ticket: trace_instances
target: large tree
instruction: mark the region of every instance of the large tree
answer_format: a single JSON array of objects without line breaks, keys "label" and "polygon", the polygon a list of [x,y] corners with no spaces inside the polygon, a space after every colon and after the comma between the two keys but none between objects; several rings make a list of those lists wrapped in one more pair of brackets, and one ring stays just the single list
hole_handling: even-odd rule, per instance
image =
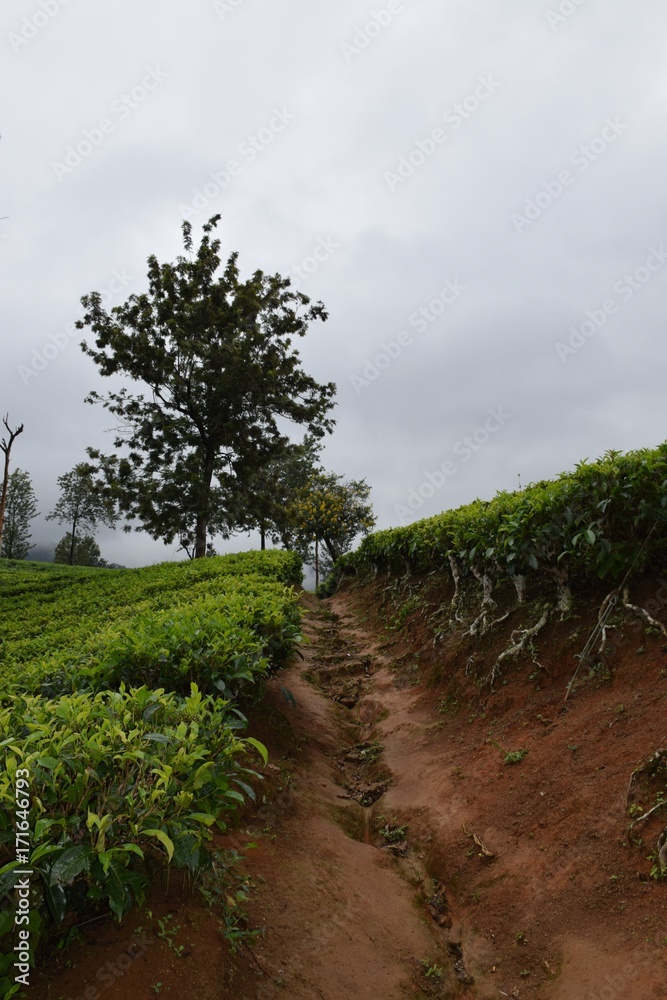
[{"label": "large tree", "polygon": [[23,423],[14,430],[12,430],[9,424],[9,416],[7,413],[2,420],[7,432],[7,437],[3,437],[0,441],[0,450],[4,455],[4,464],[2,484],[0,491],[0,547],[2,542],[8,488],[10,473],[9,475],[10,455],[15,439],[23,432],[24,428]]},{"label": "large tree", "polygon": [[28,473],[17,468],[9,477],[6,498],[4,525],[0,553],[4,558],[21,560],[26,559],[34,544],[30,543],[30,522],[38,513],[35,494]]},{"label": "large tree", "polygon": [[103,489],[94,479],[95,467],[88,463],[79,463],[69,472],[58,478],[61,496],[54,509],[46,518],[68,526],[70,530],[68,534],[69,550],[64,561],[72,565],[75,560],[77,541],[83,531],[94,531],[99,522],[113,528],[117,520],[114,502],[109,492]]},{"label": "large tree", "polygon": [[128,455],[102,455],[98,450],[89,449],[129,521],[134,520],[155,539],[192,543],[195,557],[205,556],[209,536],[236,528],[230,502],[239,475],[245,476],[284,451],[287,439],[281,417],[319,437],[332,430],[333,383],[320,384],[303,370],[292,340],[305,335],[311,322],[328,318],[323,305],[290,288],[290,279],[257,271],[247,280],[240,281],[236,252],[231,254],[221,272],[220,241],[211,235],[221,216],[214,216],[204,225],[200,246],[195,250],[189,221],[182,224],[185,254],[172,263],[160,264],[154,255],[148,258],[148,293],[130,296],[126,303],[105,312],[99,292],[82,297],[86,315],[77,325],[94,333],[96,348],[83,343],[82,350],[96,362],[103,376],[124,376],[146,387],[140,395],[133,395],[124,387],[103,397],[92,391],[86,401],[101,402],[121,423],[114,447],[130,449]]}]

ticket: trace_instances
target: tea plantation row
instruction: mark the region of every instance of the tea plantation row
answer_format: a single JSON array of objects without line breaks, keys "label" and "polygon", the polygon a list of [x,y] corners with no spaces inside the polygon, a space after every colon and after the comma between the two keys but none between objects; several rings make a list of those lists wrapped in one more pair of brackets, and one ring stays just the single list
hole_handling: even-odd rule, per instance
[{"label": "tea plantation row", "polygon": [[582,461],[574,471],[561,474],[556,480],[537,482],[517,492],[500,492],[491,500],[481,500],[402,527],[377,532],[365,538],[357,550],[339,559],[335,575],[350,573],[442,570],[452,576],[457,590],[460,579],[478,580],[486,602],[496,582],[512,579],[521,598],[532,582],[555,586],[561,607],[568,608],[573,587],[589,586],[602,579],[618,584],[629,571],[637,572],[663,563],[667,550],[667,442],[652,450],[643,449],[625,454],[609,452],[597,462]]},{"label": "tea plantation row", "polygon": [[[247,726],[237,702],[259,697],[269,672],[285,662],[300,639],[300,616],[293,586],[301,583],[301,561],[291,553],[270,550],[132,570],[85,569],[0,560],[0,745],[5,762],[0,778],[0,995],[11,996],[21,988],[14,981],[17,897],[14,891],[17,833],[23,850],[22,828],[29,829],[29,849],[23,860],[33,872],[28,910],[32,954],[47,928],[62,932],[92,905],[108,907],[118,918],[144,897],[152,874],[167,862],[199,873],[210,864],[212,832],[225,829],[230,813],[254,793],[252,760],[267,759],[263,745],[239,733]],[[29,780],[16,782],[17,771]]]}]

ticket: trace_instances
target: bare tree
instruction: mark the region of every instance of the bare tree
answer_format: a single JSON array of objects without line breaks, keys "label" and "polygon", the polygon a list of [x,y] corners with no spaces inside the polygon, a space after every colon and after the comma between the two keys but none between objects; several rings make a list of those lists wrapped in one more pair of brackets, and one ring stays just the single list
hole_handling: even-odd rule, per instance
[{"label": "bare tree", "polygon": [[2,487],[2,492],[0,496],[0,546],[1,548],[4,524],[9,474],[10,452],[15,439],[23,432],[24,428],[23,424],[19,426],[16,430],[12,431],[8,422],[9,416],[7,413],[3,419],[3,423],[8,433],[8,438],[3,437],[0,443],[0,449],[4,454],[4,471]]}]

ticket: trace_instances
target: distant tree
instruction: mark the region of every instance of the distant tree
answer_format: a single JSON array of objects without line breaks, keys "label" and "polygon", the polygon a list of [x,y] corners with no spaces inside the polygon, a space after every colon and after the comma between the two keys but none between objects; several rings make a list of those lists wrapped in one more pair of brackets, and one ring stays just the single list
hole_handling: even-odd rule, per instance
[{"label": "distant tree", "polygon": [[281,455],[269,461],[246,476],[240,474],[236,488],[234,521],[239,530],[248,531],[259,530],[261,549],[265,549],[267,539],[286,548],[295,548],[298,541],[292,506],[293,497],[309,483],[322,469],[318,459],[323,446],[313,435],[306,435],[303,442],[299,444],[288,442]]},{"label": "distant tree", "polygon": [[9,475],[10,454],[15,439],[24,431],[24,424],[20,425],[17,429],[12,431],[8,422],[9,416],[7,413],[3,419],[3,423],[9,437],[0,439],[0,449],[4,454],[4,469],[2,487],[0,494],[0,551],[1,549],[4,525]]},{"label": "distant tree", "polygon": [[57,544],[54,557],[54,563],[73,565],[97,567],[106,566],[106,562],[101,557],[100,549],[94,538],[89,535],[73,538],[69,531]]},{"label": "distant tree", "polygon": [[30,543],[30,522],[38,513],[36,499],[29,474],[17,468],[9,477],[6,498],[4,528],[2,539],[1,555],[5,558],[22,560],[27,558],[29,552],[35,545]]},{"label": "distant tree", "polygon": [[290,279],[257,271],[246,281],[239,280],[238,253],[231,253],[221,273],[220,241],[210,235],[220,219],[218,214],[204,224],[200,247],[194,248],[191,222],[182,225],[185,252],[172,263],[160,264],[155,256],[148,257],[148,293],[132,296],[107,314],[98,291],[82,297],[85,316],[76,326],[93,331],[96,348],[84,342],[81,349],[96,363],[103,377],[124,376],[148,388],[147,394],[131,395],[125,387],[104,397],[92,391],[86,401],[103,403],[125,428],[114,441],[115,448],[128,448],[128,456],[106,455],[88,448],[88,456],[97,463],[106,483],[114,488],[120,511],[154,537],[169,543],[176,539],[203,558],[212,535],[229,533],[235,526],[229,503],[240,475],[246,476],[282,452],[287,438],[278,422],[284,420],[304,427],[318,438],[332,430],[334,383],[320,384],[303,370],[293,339],[304,337],[311,322],[328,318],[323,305],[290,288]]},{"label": "distant tree", "polygon": [[[345,482],[343,476],[333,473],[322,473],[310,480],[295,496],[291,505],[290,514],[298,534],[300,550],[305,560],[316,566],[316,585],[319,581],[320,571],[327,571],[338,558],[350,549],[355,538],[360,534],[367,534],[377,521],[369,500],[370,488],[364,480],[352,480]],[[314,542],[314,554],[310,548]],[[321,555],[320,546],[325,550]]]},{"label": "distant tree", "polygon": [[66,537],[69,539],[69,559],[61,560],[73,565],[77,541],[81,532],[94,531],[99,522],[113,528],[118,518],[112,498],[94,479],[95,468],[88,463],[79,463],[69,472],[58,478],[61,496],[55,508],[46,518],[71,527]]}]

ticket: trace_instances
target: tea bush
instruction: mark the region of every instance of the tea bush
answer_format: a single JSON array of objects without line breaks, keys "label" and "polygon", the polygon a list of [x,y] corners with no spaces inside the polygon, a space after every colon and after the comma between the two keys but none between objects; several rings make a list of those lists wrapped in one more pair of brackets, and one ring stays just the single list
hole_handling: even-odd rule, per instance
[{"label": "tea bush", "polygon": [[391,572],[434,570],[450,571],[455,578],[470,576],[490,584],[504,578],[519,578],[556,582],[562,594],[571,584],[584,585],[600,580],[619,581],[631,566],[641,570],[667,553],[667,442],[652,450],[643,449],[623,454],[611,451],[596,462],[581,461],[574,471],[563,473],[554,481],[542,481],[515,492],[499,492],[493,500],[481,500],[402,527],[377,532],[366,537],[355,552],[345,555],[337,565],[328,589],[341,574],[384,570]]},{"label": "tea bush", "polygon": [[[30,918],[32,956],[44,928],[65,930],[73,918],[89,906],[105,907],[119,919],[135,901],[142,901],[153,872],[168,863],[197,872],[209,864],[212,831],[225,829],[231,815],[254,791],[250,780],[261,776],[247,764],[249,754],[266,760],[266,750],[260,742],[238,734],[248,724],[235,702],[260,696],[268,673],[284,664],[300,639],[300,618],[294,586],[301,584],[301,561],[292,553],[269,550],[131,570],[90,569],[0,560],[0,749],[4,763],[0,776],[0,995],[11,996],[18,990],[13,978],[16,900],[14,892],[17,815],[29,824]],[[15,785],[16,773],[29,775],[29,803],[17,811]]]},{"label": "tea bush", "polygon": [[142,900],[150,874],[165,861],[195,871],[206,866],[212,829],[224,830],[230,813],[254,792],[247,779],[259,775],[246,765],[249,752],[266,760],[266,749],[257,741],[237,735],[245,722],[227,701],[220,698],[204,697],[194,683],[187,698],[149,688],[76,694],[50,700],[28,695],[0,712],[0,743],[6,758],[0,780],[0,933],[10,931],[15,907],[12,896],[14,857],[15,772],[30,774],[27,794],[32,805],[30,865],[40,881],[33,881],[31,907],[35,937],[48,915],[60,927],[70,913],[82,912],[86,904],[104,904],[120,919],[135,900]]},{"label": "tea bush", "polygon": [[54,571],[55,586],[50,574],[18,564],[0,563],[0,613],[4,616],[0,646],[0,699],[10,694],[40,692],[50,696],[81,689],[100,690],[120,683],[157,685],[186,693],[192,680],[203,689],[238,696],[244,688],[258,687],[270,666],[282,666],[299,638],[300,618],[296,605],[297,596],[285,585],[301,581],[301,563],[295,554],[274,550],[263,553],[248,553],[136,570],[84,570],[65,566]]}]

